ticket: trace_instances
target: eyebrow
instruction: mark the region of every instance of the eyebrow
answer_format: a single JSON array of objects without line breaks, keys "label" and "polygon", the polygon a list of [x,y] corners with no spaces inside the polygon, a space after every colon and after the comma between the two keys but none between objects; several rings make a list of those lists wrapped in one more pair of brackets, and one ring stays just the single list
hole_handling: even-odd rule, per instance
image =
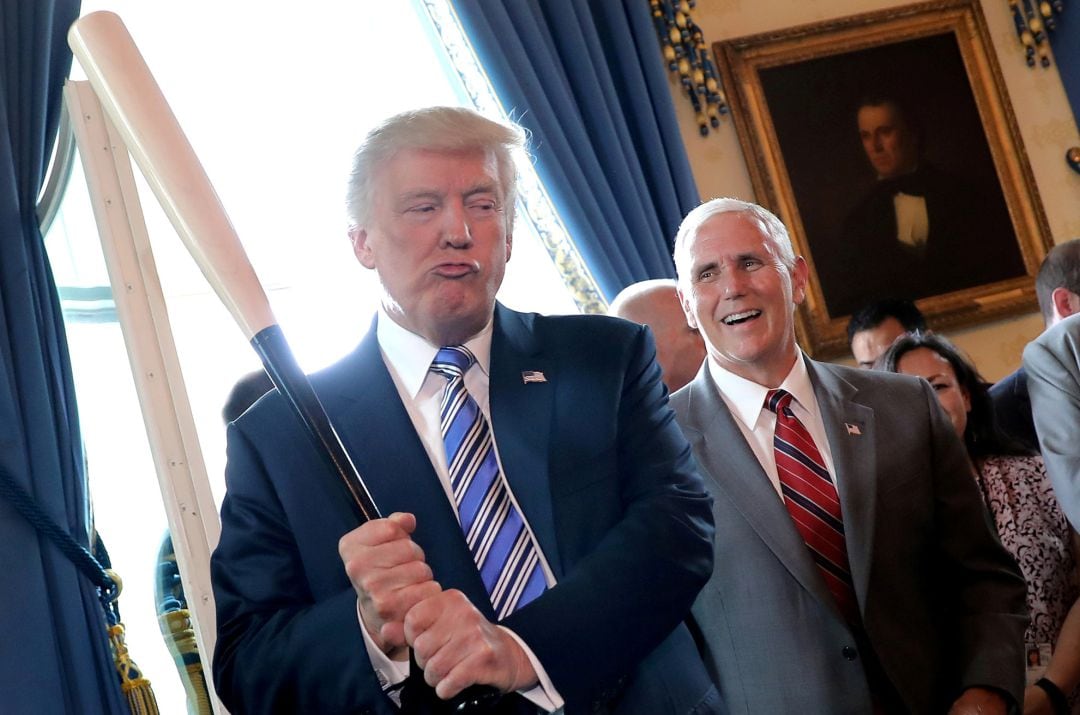
[{"label": "eyebrow", "polygon": [[[446,195],[443,191],[432,188],[423,187],[400,194],[398,200],[404,202],[418,199],[439,200]],[[493,183],[487,182],[474,185],[464,190],[461,195],[465,198],[471,197],[477,194],[490,193],[497,196],[498,193]]]},{"label": "eyebrow", "polygon": [[469,198],[477,194],[489,193],[498,197],[498,192],[494,183],[490,182],[485,182],[476,184],[462,192],[462,196],[465,198]]},{"label": "eyebrow", "polygon": [[707,270],[716,269],[719,265],[718,261],[713,260],[703,264],[692,266],[692,278],[695,278],[703,272]]},{"label": "eyebrow", "polygon": [[405,191],[397,196],[397,201],[404,203],[419,199],[432,200],[437,200],[442,198],[443,194],[435,189],[427,188],[420,188],[415,190]]},{"label": "eyebrow", "polygon": [[[764,261],[765,259],[760,253],[753,251],[741,253],[736,255],[735,260],[738,261],[742,261],[747,259],[751,259],[760,260]],[[766,251],[766,255],[773,255],[769,253]]]}]

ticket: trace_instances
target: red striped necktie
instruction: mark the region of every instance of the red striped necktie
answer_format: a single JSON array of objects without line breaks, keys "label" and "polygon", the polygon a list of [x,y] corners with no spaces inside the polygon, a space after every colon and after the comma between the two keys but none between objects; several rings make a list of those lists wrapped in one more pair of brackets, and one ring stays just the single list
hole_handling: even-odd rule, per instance
[{"label": "red striped necktie", "polygon": [[842,613],[851,622],[858,621],[858,608],[852,582],[844,535],[844,527],[838,494],[820,453],[807,429],[791,410],[792,395],[784,390],[770,390],[766,396],[765,407],[776,414],[774,445],[776,465],[784,501],[796,527],[810,551]]}]

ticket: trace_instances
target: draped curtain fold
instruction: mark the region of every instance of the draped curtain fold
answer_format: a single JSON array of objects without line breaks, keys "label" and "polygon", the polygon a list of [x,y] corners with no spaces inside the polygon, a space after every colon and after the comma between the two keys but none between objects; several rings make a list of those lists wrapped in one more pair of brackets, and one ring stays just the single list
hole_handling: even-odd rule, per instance
[{"label": "draped curtain fold", "polygon": [[1074,4],[1056,16],[1057,27],[1048,36],[1054,55],[1054,59],[1076,122],[1080,125],[1080,9]]},{"label": "draped curtain fold", "polygon": [[453,0],[456,12],[504,106],[531,133],[537,171],[602,291],[609,300],[623,287],[639,280],[674,276],[670,247],[682,216],[700,202],[676,118],[658,40],[646,0],[504,0]]},{"label": "draped curtain fold", "polygon": [[[59,123],[62,85],[72,62],[65,31],[79,15],[79,0],[0,0],[0,464],[35,498],[40,508],[84,545],[88,544],[89,514],[84,464],[69,357],[59,303],[35,211]],[[125,710],[106,641],[104,617],[93,585],[7,503],[0,501],[0,628],[5,645],[0,650],[0,691],[4,713],[119,713]]]}]

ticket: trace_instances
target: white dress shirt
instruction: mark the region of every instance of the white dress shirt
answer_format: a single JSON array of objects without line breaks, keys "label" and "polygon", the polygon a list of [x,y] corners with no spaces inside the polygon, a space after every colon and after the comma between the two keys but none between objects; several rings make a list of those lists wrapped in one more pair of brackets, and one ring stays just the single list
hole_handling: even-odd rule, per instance
[{"label": "white dress shirt", "polygon": [[[376,333],[382,356],[405,408],[456,515],[457,511],[446,460],[445,447],[440,428],[440,399],[447,380],[429,369],[440,347],[400,326],[380,308]],[[493,324],[490,320],[482,331],[463,343],[476,358],[476,364],[464,374],[465,387],[491,426],[493,446],[500,471],[502,466],[497,447],[497,427],[491,422],[489,403],[489,369]],[[563,707],[563,700],[533,652],[512,630],[503,628],[521,645],[538,675],[539,685],[521,694],[546,712],[551,712]],[[408,662],[393,661],[375,645],[366,628],[362,628],[370,659],[383,686],[402,682],[408,674]],[[533,539],[548,587],[555,585],[553,573],[533,534]],[[521,515],[526,528],[533,533],[510,487],[506,484],[511,499]]]},{"label": "white dress shirt", "polygon": [[[765,407],[765,398],[770,389],[734,374],[718,365],[714,360],[709,359],[708,363],[711,376],[716,387],[777,493],[779,498],[783,500],[780,481],[775,462],[774,441],[776,415]],[[794,366],[779,387],[792,394],[791,410],[807,429],[814,441],[836,485],[836,475],[821,413],[806,366],[804,354],[799,350]]]},{"label": "white dress shirt", "polygon": [[928,212],[925,198],[921,196],[909,195],[898,191],[893,197],[897,226],[897,240],[906,246],[920,252],[925,250],[929,232],[929,225]]}]

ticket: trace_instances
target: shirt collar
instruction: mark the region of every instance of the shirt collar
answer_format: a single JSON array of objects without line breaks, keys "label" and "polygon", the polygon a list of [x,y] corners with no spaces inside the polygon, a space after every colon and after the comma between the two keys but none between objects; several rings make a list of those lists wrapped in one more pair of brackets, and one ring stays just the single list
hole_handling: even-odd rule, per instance
[{"label": "shirt collar", "polygon": [[[770,389],[735,374],[720,366],[715,360],[708,359],[708,367],[713,380],[729,407],[738,419],[751,431],[755,429],[764,407],[765,398]],[[817,414],[817,404],[803,353],[799,350],[794,365],[779,387],[790,393],[798,405],[811,414]]]},{"label": "shirt collar", "polygon": [[[441,346],[434,345],[424,338],[408,330],[393,320],[380,305],[378,312],[376,331],[377,340],[385,358],[394,369],[407,393],[414,398],[418,395],[429,372],[430,366]],[[477,365],[487,376],[489,367],[493,324],[493,319],[489,319],[484,328],[463,344],[476,356]]]}]

